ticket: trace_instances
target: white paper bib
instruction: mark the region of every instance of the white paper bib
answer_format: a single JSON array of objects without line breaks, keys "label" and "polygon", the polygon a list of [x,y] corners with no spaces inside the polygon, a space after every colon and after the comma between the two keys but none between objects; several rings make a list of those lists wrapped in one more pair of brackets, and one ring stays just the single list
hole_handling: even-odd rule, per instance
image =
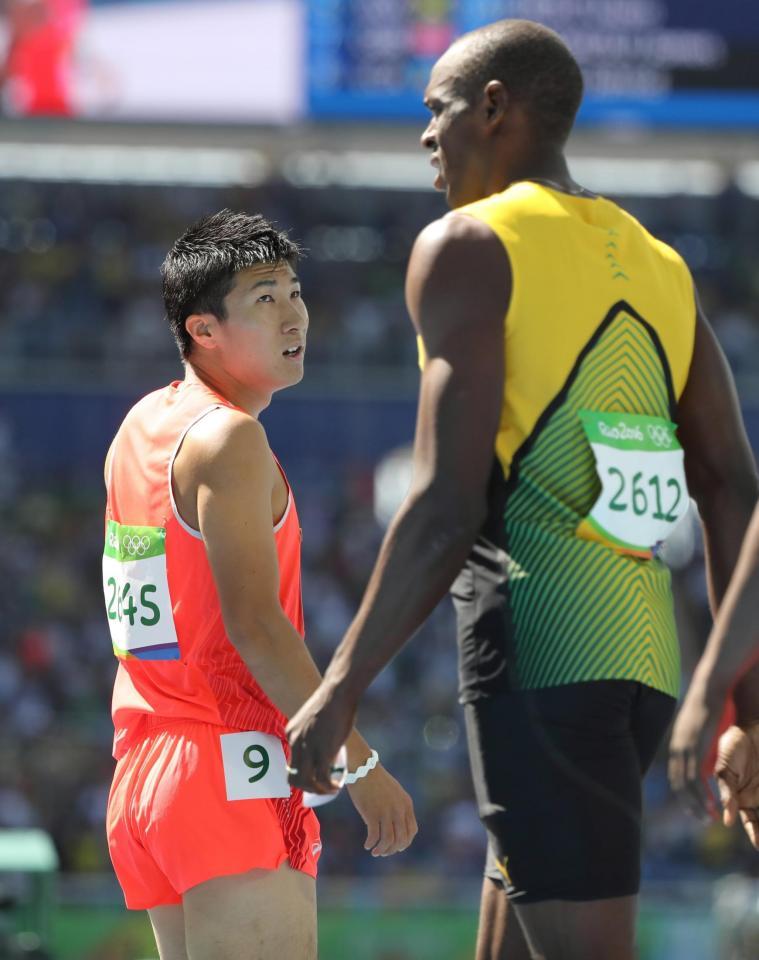
[{"label": "white paper bib", "polygon": [[290,796],[285,754],[281,741],[274,735],[253,731],[220,735],[227,800],[286,798]]},{"label": "white paper bib", "polygon": [[180,655],[167,579],[165,547],[165,529],[161,527],[123,525],[111,520],[107,526],[102,569],[106,608],[114,652],[120,659],[131,656],[146,660],[165,659],[179,659]]},{"label": "white paper bib", "polygon": [[657,548],[671,533],[676,524],[688,511],[689,499],[684,469],[684,453],[676,437],[676,425],[663,418],[641,415],[580,411],[579,416],[594,455],[602,490],[591,511],[578,527],[578,535],[603,542],[621,551],[644,557],[651,557]]}]

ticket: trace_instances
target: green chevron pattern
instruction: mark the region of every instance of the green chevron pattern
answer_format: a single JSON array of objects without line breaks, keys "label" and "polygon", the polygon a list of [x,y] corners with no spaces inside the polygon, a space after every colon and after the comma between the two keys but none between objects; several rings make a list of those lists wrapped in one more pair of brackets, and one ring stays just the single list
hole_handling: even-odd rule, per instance
[{"label": "green chevron pattern", "polygon": [[643,560],[614,552],[602,544],[578,538],[574,532],[601,492],[592,452],[583,433],[578,410],[590,410],[670,416],[666,371],[651,335],[642,323],[622,310],[614,317],[580,364],[564,398],[543,423],[524,456],[518,459],[518,472],[504,512],[507,551],[524,575],[509,582],[516,675],[519,687],[534,688],[601,679],[633,679],[673,696],[679,695],[680,665],[669,572],[659,560]]}]

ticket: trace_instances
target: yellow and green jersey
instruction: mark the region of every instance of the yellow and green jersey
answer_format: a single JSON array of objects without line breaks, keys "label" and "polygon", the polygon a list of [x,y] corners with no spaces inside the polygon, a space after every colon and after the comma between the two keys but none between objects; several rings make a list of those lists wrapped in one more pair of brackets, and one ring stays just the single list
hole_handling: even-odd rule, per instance
[{"label": "yellow and green jersey", "polygon": [[673,250],[650,235],[634,218],[607,199],[573,196],[533,182],[518,182],[503,192],[457,210],[485,222],[504,243],[511,265],[513,290],[505,324],[505,384],[489,494],[489,515],[468,560],[452,589],[459,625],[461,692],[463,702],[506,690],[536,688],[601,679],[632,679],[677,697],[680,669],[669,572],[656,555],[658,546],[687,506],[681,451],[676,439],[677,403],[686,383],[693,348],[696,312],[692,282],[686,266]]}]

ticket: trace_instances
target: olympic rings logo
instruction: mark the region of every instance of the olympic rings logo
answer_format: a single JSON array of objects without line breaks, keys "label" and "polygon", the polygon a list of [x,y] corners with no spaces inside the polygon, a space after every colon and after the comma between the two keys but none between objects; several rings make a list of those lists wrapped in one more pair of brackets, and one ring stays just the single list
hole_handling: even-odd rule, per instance
[{"label": "olympic rings logo", "polygon": [[670,429],[661,425],[648,425],[647,430],[651,441],[658,447],[664,447],[668,448],[672,445],[673,439]]},{"label": "olympic rings logo", "polygon": [[131,557],[141,557],[146,554],[150,546],[150,538],[146,535],[139,536],[135,535],[127,535],[122,538],[122,546]]}]

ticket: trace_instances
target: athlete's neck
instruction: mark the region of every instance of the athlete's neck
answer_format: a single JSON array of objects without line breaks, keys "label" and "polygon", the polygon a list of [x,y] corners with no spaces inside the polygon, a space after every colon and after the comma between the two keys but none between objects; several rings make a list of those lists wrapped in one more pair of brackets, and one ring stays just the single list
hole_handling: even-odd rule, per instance
[{"label": "athlete's neck", "polygon": [[504,189],[513,183],[524,181],[531,181],[543,184],[563,192],[576,195],[592,195],[573,180],[569,172],[566,160],[562,152],[558,151],[541,151],[520,159],[506,172]]},{"label": "athlete's neck", "polygon": [[186,361],[184,382],[188,385],[198,383],[207,387],[234,405],[244,410],[256,419],[262,411],[268,407],[271,401],[271,392],[257,392],[246,385],[240,383],[224,371],[209,370],[200,364],[194,364]]}]

